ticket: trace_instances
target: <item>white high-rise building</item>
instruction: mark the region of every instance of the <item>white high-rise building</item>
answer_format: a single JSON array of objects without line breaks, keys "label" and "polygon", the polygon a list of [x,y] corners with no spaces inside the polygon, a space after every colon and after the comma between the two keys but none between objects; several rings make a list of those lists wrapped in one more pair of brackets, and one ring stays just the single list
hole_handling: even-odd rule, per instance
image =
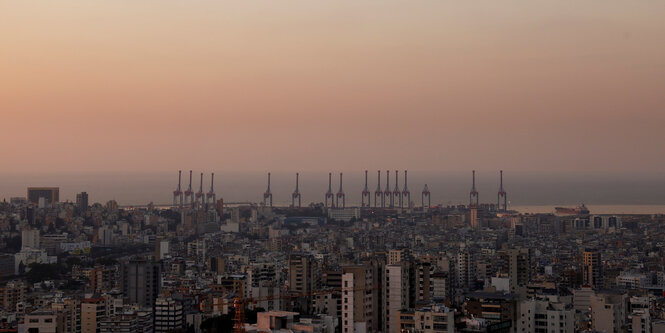
[{"label": "white high-rise building", "polygon": [[626,315],[626,296],[624,295],[600,293],[591,297],[590,301],[592,324],[592,329],[597,331],[614,332],[622,332],[625,323]]},{"label": "white high-rise building", "polygon": [[366,265],[348,266],[343,267],[342,282],[342,333],[359,332],[374,332],[379,330],[378,315],[378,291],[375,287],[376,271],[376,266],[372,264],[364,264]]},{"label": "white high-rise building", "polygon": [[400,333],[399,320],[399,316],[400,310],[409,307],[409,285],[410,287],[408,266],[404,264],[396,264],[394,265],[387,265],[384,272],[383,291],[383,309],[384,313],[383,322],[383,332],[389,333],[393,332]]},{"label": "white high-rise building", "polygon": [[22,241],[21,246],[22,250],[27,249],[40,249],[40,233],[39,229],[34,229],[26,228],[21,231],[21,239]]},{"label": "white high-rise building", "polygon": [[562,333],[575,331],[575,310],[572,306],[559,302],[555,302],[544,299],[529,299],[521,302],[519,308],[519,314],[516,325],[517,332],[551,332]]},{"label": "white high-rise building", "polygon": [[358,330],[356,327],[354,317],[355,310],[354,303],[354,277],[353,273],[346,273],[342,275],[342,316],[341,320],[342,324],[342,333],[366,332],[366,328],[362,323],[358,323]]}]

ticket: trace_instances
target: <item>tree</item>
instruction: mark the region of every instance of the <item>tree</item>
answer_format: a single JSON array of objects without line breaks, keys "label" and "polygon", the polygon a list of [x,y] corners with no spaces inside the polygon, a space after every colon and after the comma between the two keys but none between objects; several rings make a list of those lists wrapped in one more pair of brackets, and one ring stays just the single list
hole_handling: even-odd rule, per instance
[{"label": "tree", "polygon": [[22,243],[22,239],[20,235],[9,238],[9,239],[6,240],[6,250],[9,250],[9,252],[17,252],[21,250]]},{"label": "tree", "polygon": [[69,269],[75,265],[80,265],[82,264],[82,260],[78,257],[74,256],[69,256],[71,257],[67,257],[66,261],[65,261]]},{"label": "tree", "polygon": [[60,278],[59,268],[57,264],[49,264],[33,263],[28,266],[31,269],[27,272],[25,277],[28,282],[32,284],[43,281],[48,280],[54,280]]},{"label": "tree", "polygon": [[116,259],[110,258],[99,258],[94,261],[98,264],[105,266],[110,266],[118,264],[118,262]]},{"label": "tree", "polygon": [[66,290],[79,290],[83,285],[84,284],[76,280],[68,279],[65,284],[60,285],[59,289]]},{"label": "tree", "polygon": [[256,310],[246,309],[245,312],[245,318],[247,323],[250,324],[256,324],[257,322],[257,314],[260,312],[265,312],[265,309],[258,307],[260,308],[256,308]]},{"label": "tree", "polygon": [[231,314],[218,316],[207,319],[201,323],[200,327],[202,331],[206,333],[219,332],[231,332],[233,328],[234,324],[233,319],[233,313],[229,313]]}]

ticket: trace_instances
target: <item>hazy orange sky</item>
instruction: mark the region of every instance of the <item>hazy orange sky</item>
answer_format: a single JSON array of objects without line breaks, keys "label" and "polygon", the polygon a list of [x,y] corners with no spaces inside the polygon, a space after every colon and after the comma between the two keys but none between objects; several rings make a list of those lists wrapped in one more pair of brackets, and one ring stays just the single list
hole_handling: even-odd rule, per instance
[{"label": "hazy orange sky", "polygon": [[61,0],[55,1],[0,1],[0,171],[138,171],[187,169],[244,170],[315,170],[376,169],[465,170],[474,168],[553,171],[656,172],[665,170],[665,1],[282,1],[116,1]]}]

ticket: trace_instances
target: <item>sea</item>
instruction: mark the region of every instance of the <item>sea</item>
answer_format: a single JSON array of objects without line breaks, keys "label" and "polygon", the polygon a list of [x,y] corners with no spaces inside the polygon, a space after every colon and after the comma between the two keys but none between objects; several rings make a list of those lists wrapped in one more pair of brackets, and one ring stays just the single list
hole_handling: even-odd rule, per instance
[{"label": "sea", "polygon": [[[571,207],[584,203],[592,213],[615,214],[665,214],[665,174],[608,174],[513,172],[507,169],[504,173],[504,188],[508,195],[509,208],[522,212],[533,213],[553,212],[556,206]],[[60,201],[75,201],[76,193],[87,191],[91,203],[115,200],[122,206],[172,203],[174,191],[178,182],[178,171],[167,172],[30,173],[26,172],[0,173],[0,200],[25,195],[28,186],[55,186],[60,188]],[[413,206],[422,204],[422,192],[426,183],[430,191],[432,205],[454,205],[468,203],[471,186],[471,172],[426,171],[408,170],[408,188]],[[324,201],[324,194],[329,188],[327,171],[272,171],[271,188],[274,205],[287,205],[291,203],[291,194],[295,188],[295,173],[300,172],[299,188],[303,205]],[[267,187],[267,172],[246,172],[213,170],[215,174],[214,189],[218,198],[223,198],[225,202],[261,202]],[[480,201],[484,203],[496,203],[499,184],[498,170],[478,170],[476,180]],[[361,201],[361,192],[365,186],[364,171],[343,170],[343,189],[347,205],[359,205]],[[203,191],[208,192],[210,188],[210,170],[193,170],[192,191],[197,192],[200,187],[200,173],[204,172]],[[377,187],[377,171],[368,173],[368,188],[373,194]],[[335,194],[340,189],[339,171],[334,171],[330,187]],[[183,172],[182,191],[186,190],[189,183],[188,170]],[[386,190],[386,170],[381,171],[381,189]],[[398,188],[404,190],[403,172],[399,171]],[[390,172],[390,189],[394,191],[395,183],[394,170]]]}]

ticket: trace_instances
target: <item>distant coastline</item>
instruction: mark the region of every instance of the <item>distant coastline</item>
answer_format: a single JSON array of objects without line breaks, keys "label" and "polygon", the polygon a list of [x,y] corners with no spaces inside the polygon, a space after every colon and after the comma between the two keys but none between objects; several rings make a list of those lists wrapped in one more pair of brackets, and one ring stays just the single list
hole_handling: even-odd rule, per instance
[{"label": "distant coastline", "polygon": [[[507,192],[508,206],[519,211],[534,213],[554,212],[555,206],[574,207],[584,202],[592,213],[665,214],[665,175],[627,175],[539,174],[511,172],[504,170],[504,185]],[[25,195],[28,186],[60,186],[60,201],[74,201],[77,193],[85,191],[89,194],[91,203],[115,200],[121,205],[144,205],[150,202],[165,204],[172,202],[172,194],[177,184],[177,169],[172,172],[134,173],[111,172],[107,173],[0,173],[0,200]],[[432,195],[432,205],[450,205],[467,204],[471,182],[470,172],[430,172],[409,170],[409,188],[413,205],[420,205],[423,186],[427,184]],[[215,190],[218,198],[222,198],[227,202],[261,201],[267,184],[267,172],[233,172],[215,171]],[[322,202],[328,186],[327,172],[312,172],[300,171],[300,189],[303,205],[313,202]],[[272,190],[275,205],[289,205],[295,182],[295,172],[272,172]],[[477,172],[477,186],[481,203],[496,203],[498,187],[498,170]],[[359,206],[364,180],[362,171],[343,170],[347,204]],[[209,189],[209,171],[205,170],[203,189]],[[376,178],[370,178],[368,186],[372,192],[376,189]],[[194,179],[192,186],[196,191],[200,185],[198,179]],[[335,183],[333,187],[336,191],[339,185]]]},{"label": "distant coastline", "polygon": [[[665,205],[586,205],[591,214],[645,214],[649,215],[654,214],[665,214]],[[561,205],[521,205],[509,207],[511,209],[523,213],[554,213],[554,206],[563,206]]]}]

